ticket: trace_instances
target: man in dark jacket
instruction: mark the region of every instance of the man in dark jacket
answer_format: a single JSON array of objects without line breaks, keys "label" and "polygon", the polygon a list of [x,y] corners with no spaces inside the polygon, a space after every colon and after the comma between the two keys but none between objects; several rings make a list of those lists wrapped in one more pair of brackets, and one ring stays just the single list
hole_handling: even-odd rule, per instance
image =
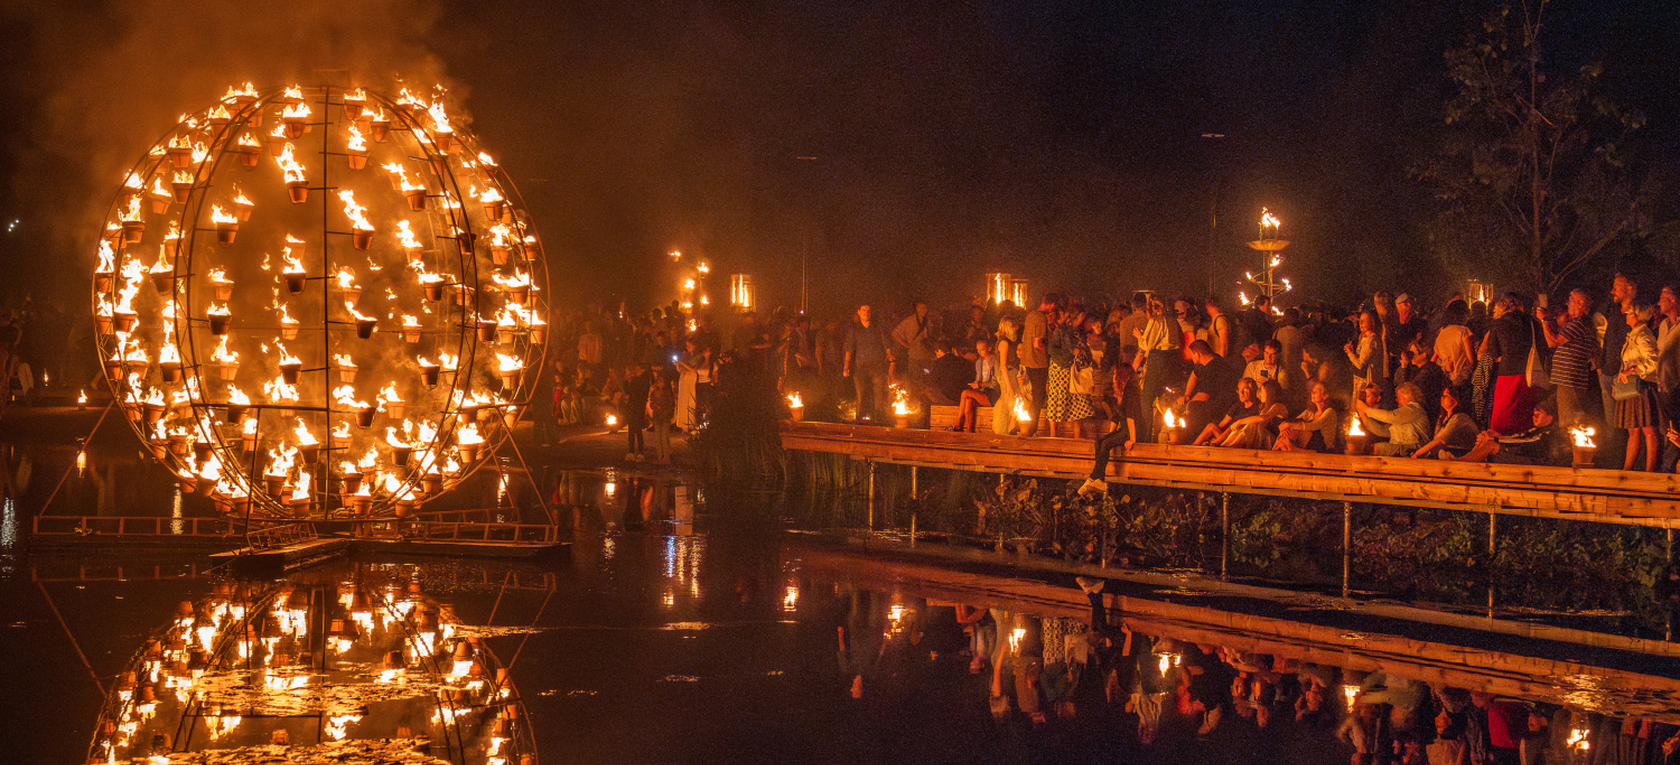
[{"label": "man in dark jacket", "polygon": [[871,323],[871,307],[866,304],[859,306],[844,343],[842,376],[852,378],[857,396],[857,421],[864,422],[887,417],[887,379],[892,370],[892,360],[888,338],[879,326]]}]

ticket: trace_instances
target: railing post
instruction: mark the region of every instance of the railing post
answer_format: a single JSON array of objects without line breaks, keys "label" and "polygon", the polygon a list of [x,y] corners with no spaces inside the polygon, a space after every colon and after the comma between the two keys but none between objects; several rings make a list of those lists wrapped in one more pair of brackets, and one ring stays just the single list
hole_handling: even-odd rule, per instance
[{"label": "railing post", "polygon": [[1228,580],[1228,568],[1230,547],[1229,538],[1230,530],[1229,507],[1229,492],[1221,491],[1221,580]]},{"label": "railing post", "polygon": [[1351,537],[1352,503],[1349,499],[1343,501],[1342,546],[1342,598],[1350,597],[1351,591],[1350,587],[1351,569]]},{"label": "railing post", "polygon": [[1488,536],[1487,559],[1488,582],[1487,599],[1488,618],[1493,618],[1494,614],[1496,585],[1495,584],[1494,560],[1497,548],[1497,521],[1498,515],[1490,508],[1488,512]]},{"label": "railing post", "polygon": [[910,546],[914,547],[916,543],[918,499],[918,466],[910,465]]},{"label": "railing post", "polygon": [[867,497],[867,528],[872,532],[874,527],[873,520],[874,516],[875,492],[876,466],[873,460],[866,460],[868,474]]}]

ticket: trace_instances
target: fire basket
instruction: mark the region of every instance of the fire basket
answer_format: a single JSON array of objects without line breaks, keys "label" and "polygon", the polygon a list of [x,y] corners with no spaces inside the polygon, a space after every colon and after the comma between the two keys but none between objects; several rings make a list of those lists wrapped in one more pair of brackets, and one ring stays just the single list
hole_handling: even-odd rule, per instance
[{"label": "fire basket", "polygon": [[[138,434],[185,484],[209,493],[223,511],[275,518],[363,517],[386,520],[457,483],[507,438],[510,428],[481,424],[479,412],[519,413],[531,394],[546,338],[546,271],[530,216],[517,192],[471,133],[456,124],[442,96],[427,105],[406,92],[401,102],[367,88],[294,87],[237,90],[175,126],[130,170],[103,226],[92,302],[108,384]],[[499,249],[476,246],[494,225]],[[508,242],[518,243],[520,258],[507,258]]]}]

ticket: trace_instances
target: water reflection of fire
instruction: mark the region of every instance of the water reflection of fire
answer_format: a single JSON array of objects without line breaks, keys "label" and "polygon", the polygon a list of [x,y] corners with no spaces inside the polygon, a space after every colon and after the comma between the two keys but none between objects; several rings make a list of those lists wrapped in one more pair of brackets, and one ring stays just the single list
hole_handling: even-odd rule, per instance
[{"label": "water reflection of fire", "polygon": [[[340,571],[316,573],[277,584],[219,582],[204,601],[182,603],[166,626],[155,633],[116,680],[94,730],[89,762],[164,762],[209,750],[233,759],[252,758],[263,752],[252,744],[288,743],[287,761],[355,761],[408,762],[430,742],[486,736],[486,745],[466,749],[462,763],[502,765],[534,758],[535,744],[515,683],[481,637],[485,629],[461,624],[450,606],[438,603],[421,592],[418,568],[404,567],[336,579]],[[320,743],[291,740],[288,729],[300,718],[322,723]],[[207,735],[179,737],[166,752],[155,749],[157,740],[172,740],[186,720],[201,720]],[[330,649],[324,657],[311,651],[319,624]]]}]

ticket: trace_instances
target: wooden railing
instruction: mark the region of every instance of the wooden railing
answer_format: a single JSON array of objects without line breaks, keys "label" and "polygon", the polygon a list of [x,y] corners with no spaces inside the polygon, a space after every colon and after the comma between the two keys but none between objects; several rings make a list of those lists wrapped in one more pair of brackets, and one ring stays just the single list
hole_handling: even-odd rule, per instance
[{"label": "wooden railing", "polygon": [[480,541],[515,542],[537,544],[553,544],[556,540],[556,528],[546,524],[455,522],[436,521],[414,521],[403,524],[404,537],[432,541]]},{"label": "wooden railing", "polygon": [[242,535],[235,524],[224,518],[206,518],[202,517],[178,518],[163,516],[86,516],[40,515],[33,519],[33,534],[44,536],[117,536],[170,538],[189,537],[234,539]]},{"label": "wooden railing", "polygon": [[265,527],[251,530],[247,535],[248,545],[255,550],[272,549],[314,539],[318,536],[310,523],[289,523],[280,525]]},{"label": "wooden railing", "polygon": [[[1319,499],[1401,505],[1668,528],[1680,527],[1680,479],[1670,474],[1608,470],[1492,464],[1395,457],[1354,456],[1141,443],[1111,465],[1109,479],[1116,482]],[[1004,436],[807,422],[783,423],[781,442],[785,449],[843,454],[861,459],[917,466],[1072,479],[1089,474],[1093,445],[1090,440]]]}]

